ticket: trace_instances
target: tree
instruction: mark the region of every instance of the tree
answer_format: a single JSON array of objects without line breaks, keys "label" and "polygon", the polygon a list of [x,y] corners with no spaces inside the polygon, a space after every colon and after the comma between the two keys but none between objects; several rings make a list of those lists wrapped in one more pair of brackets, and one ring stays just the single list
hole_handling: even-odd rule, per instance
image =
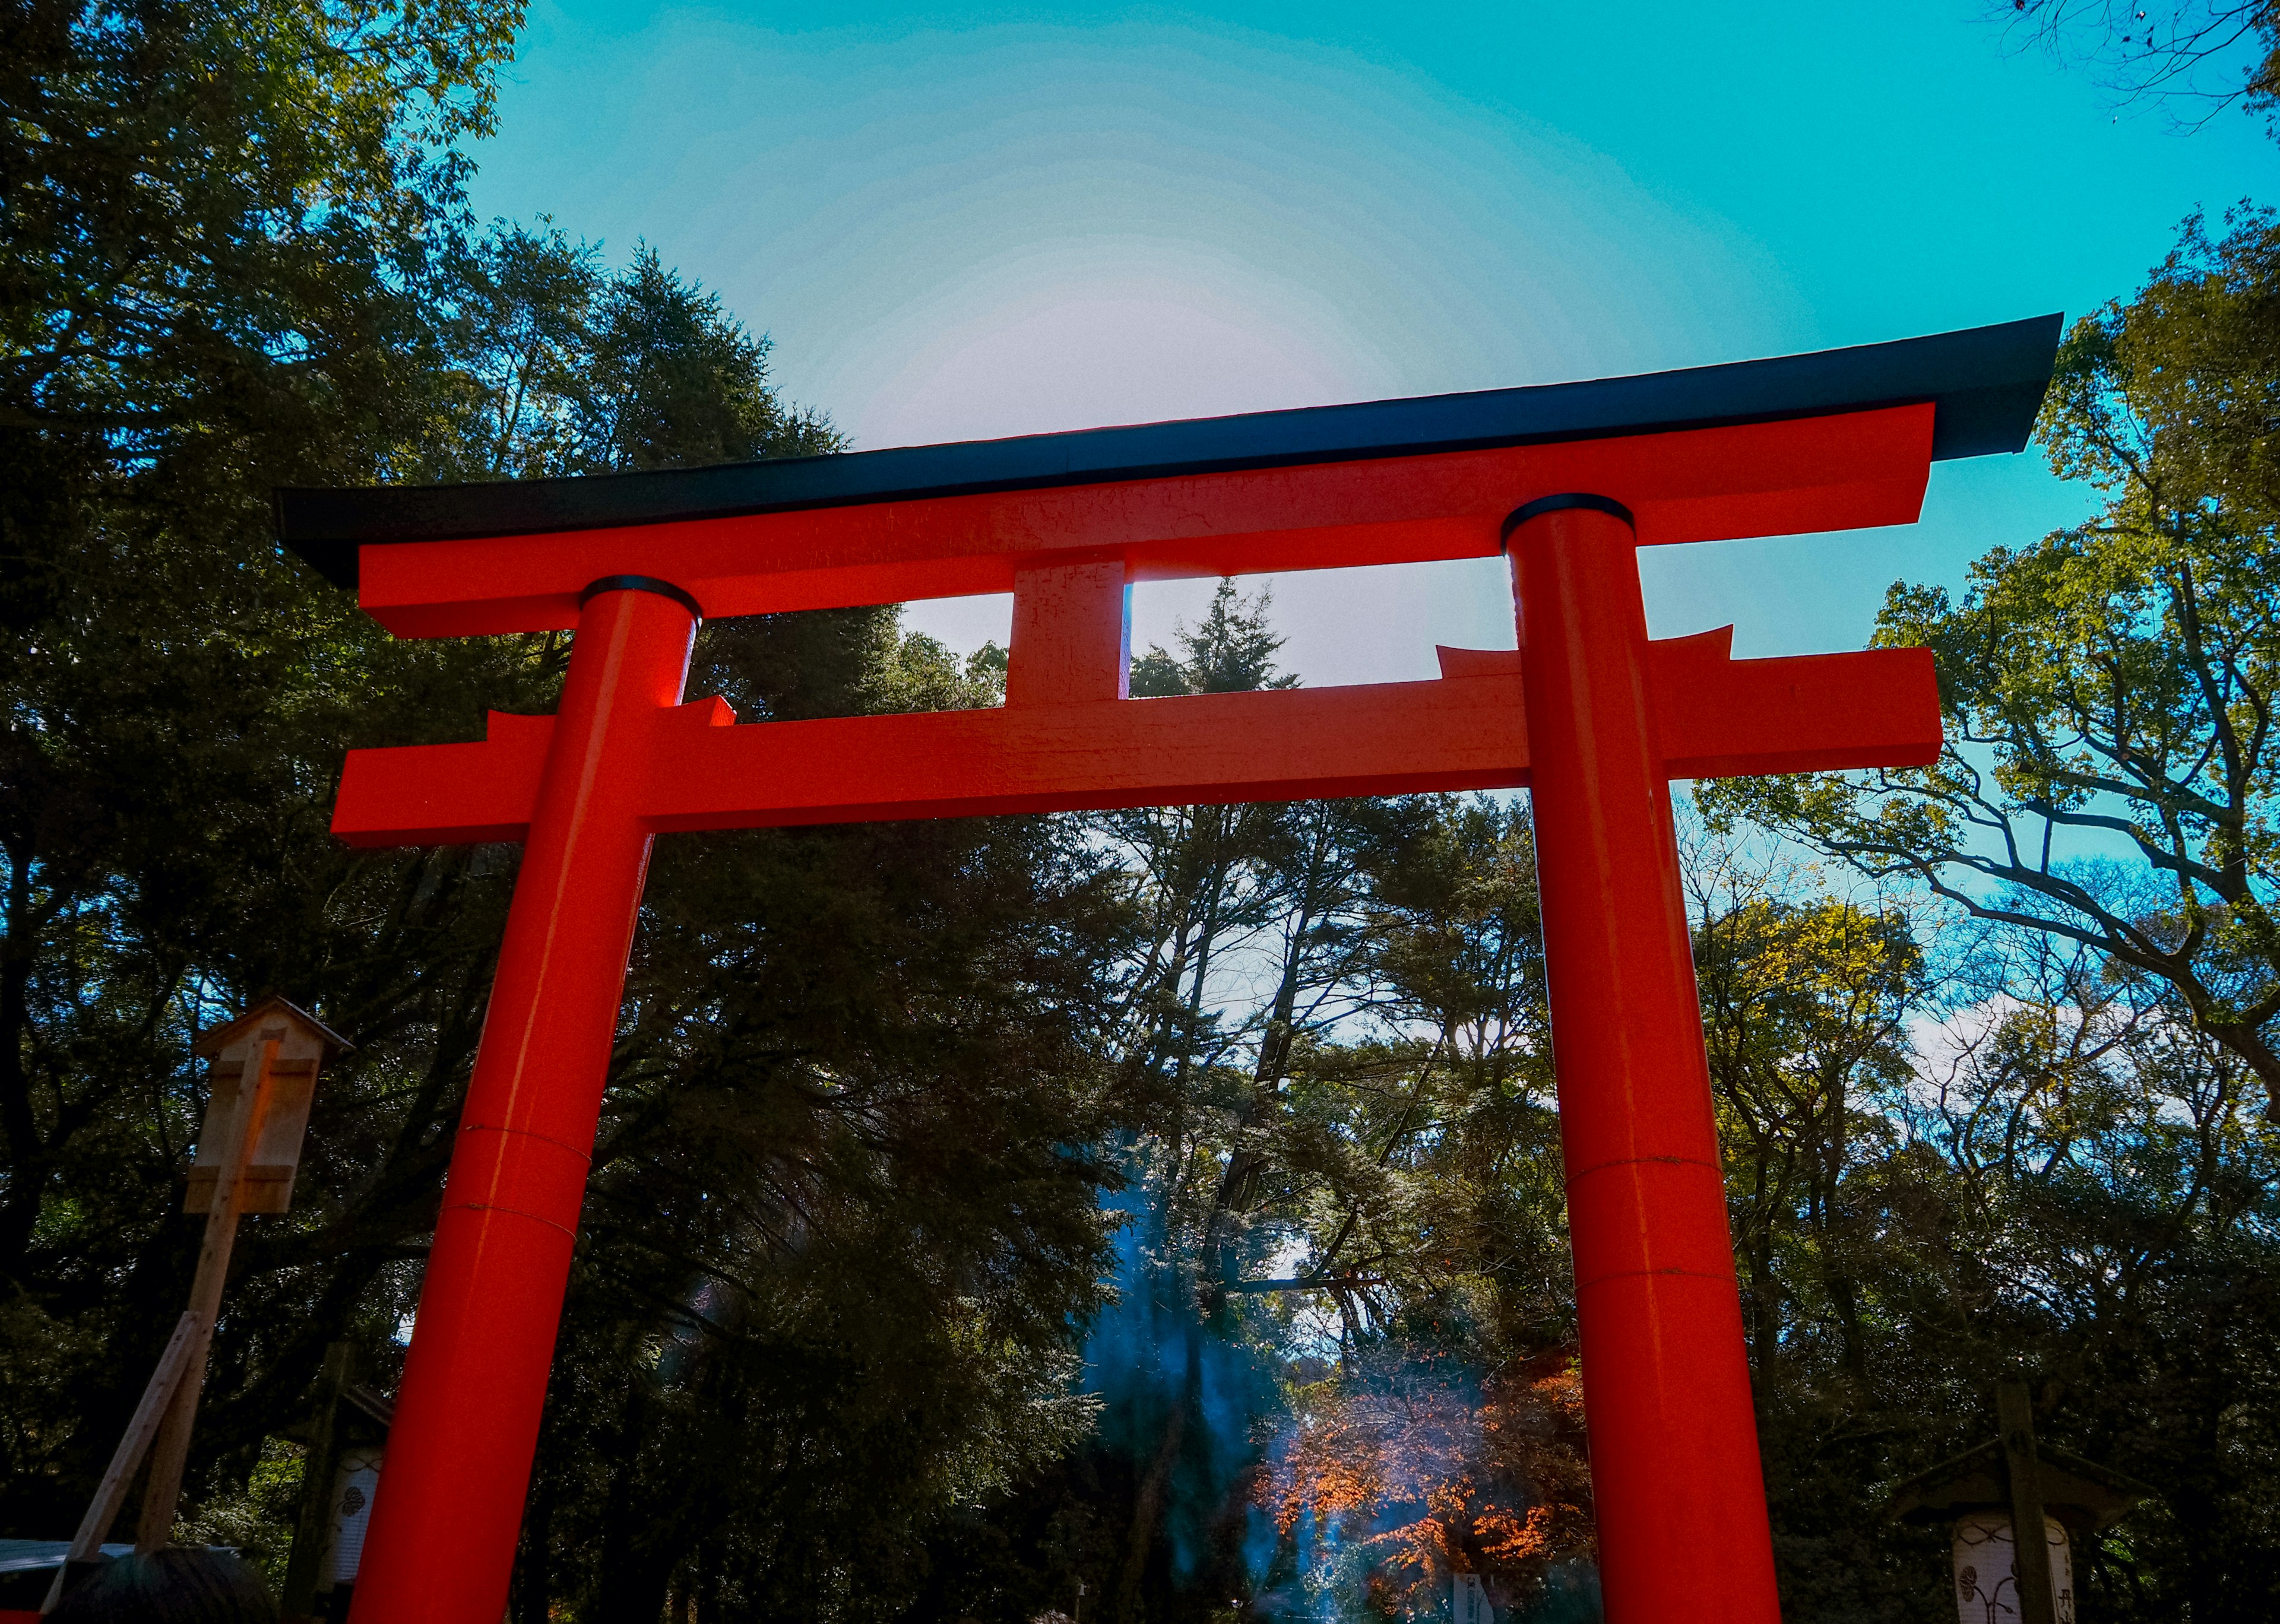
[{"label": "tree", "polygon": [[1978,918],[2024,925],[2099,950],[2120,969],[2158,976],[2174,988],[2197,1026],[2249,1066],[2280,1117],[2280,737],[2273,727],[2280,688],[2280,474],[2270,437],[2280,375],[2280,227],[2262,213],[2242,213],[2214,243],[2195,223],[2138,298],[2084,319],[2068,337],[2039,429],[2055,470],[2106,493],[2099,517],[2020,550],[1997,548],[1976,562],[1960,603],[1938,588],[1895,585],[1878,620],[1877,643],[1934,650],[1950,742],[1935,766],[1854,776],[1722,781],[1697,793],[1714,822],[1760,819],[1878,878],[1917,881]]},{"label": "tree", "polygon": [[[183,1528],[275,1556],[294,1460],[269,1438],[297,1412],[327,1341],[348,1335],[383,1386],[394,1374],[481,1017],[516,854],[510,846],[351,854],[325,827],[343,747],[467,736],[486,710],[551,711],[568,648],[563,635],[394,643],[273,543],[266,496],[273,483],[557,474],[835,450],[839,436],[769,386],[766,343],[646,250],[620,272],[556,231],[474,230],[458,212],[457,139],[481,129],[515,14],[221,10],[195,5],[9,13],[5,304],[0,581],[10,723],[0,776],[6,931],[0,966],[0,1520],[44,1537],[89,1494],[186,1289],[195,1237],[173,1209],[204,1089],[188,1053],[196,1032],[266,989],[289,990],[358,1041],[320,1095],[295,1213],[248,1226],[217,1343]],[[884,1606],[913,1583],[913,1530],[1062,1444],[1085,1412],[1067,1389],[1072,1338],[1097,1291],[1104,1096],[1085,1043],[1101,942],[1121,917],[1097,863],[1059,824],[1005,820],[692,838],[659,853],[644,917],[515,1599],[526,1617],[558,1604],[655,1616],[668,1592],[717,1610]],[[994,703],[1003,660],[963,667],[880,609],[708,625],[691,679],[752,720]],[[851,1568],[870,1588],[813,1582]]]},{"label": "tree", "polygon": [[[540,1619],[562,1604],[613,1617],[654,1617],[675,1592],[711,1616],[833,1616],[897,1608],[923,1575],[913,1532],[1051,1459],[1075,1440],[1090,1412],[1074,1390],[1073,1332],[1096,1305],[1104,1235],[1097,1199],[1106,1169],[1091,1151],[1116,1120],[1088,1045],[1101,964],[1093,945],[1116,921],[1114,891],[1062,823],[1007,819],[693,837],[661,847],[651,885],[553,1386],[517,1591],[517,1616]],[[789,617],[713,649],[707,674],[743,708],[775,715],[831,704],[826,658],[801,661],[804,699],[767,689],[766,673],[787,667],[782,634],[819,617]],[[995,692],[914,639],[855,670],[909,703],[949,709]]]},{"label": "tree", "polygon": [[447,477],[474,479],[546,477],[820,454],[843,447],[821,414],[786,405],[766,382],[769,339],[751,334],[725,312],[718,296],[688,282],[643,245],[622,274],[603,270],[598,250],[551,227],[539,233],[504,223],[454,246],[435,292],[449,348],[453,409],[439,424],[448,435],[429,455]]},{"label": "tree", "polygon": [[[1434,1606],[1454,1570],[1482,1574],[1498,1606],[1521,1619],[1587,1612],[1594,1542],[1582,1416],[1531,824],[1524,803],[1444,796],[1409,802],[1398,838],[1376,843],[1367,855],[1370,1017],[1308,1047],[1294,1082],[1285,1188],[1278,1208],[1305,1261],[1290,1282],[1332,1305],[1335,1343],[1291,1296],[1278,1320],[1289,1342],[1316,1352],[1290,1365],[1287,1412],[1275,1432],[1260,1493],[1279,1535],[1268,1578],[1329,1616],[1386,1616]],[[1336,1346],[1336,1368],[1323,1373],[1319,1353]]]},{"label": "tree", "polygon": [[[2249,1620],[2270,1616],[2276,1603],[2273,1530],[2257,1489],[2280,1464],[2280,1438],[2264,1423],[2280,1374],[2280,1274],[2274,1131],[2255,1114],[2246,1068],[2191,1026],[2174,991],[2153,976],[2115,976],[2098,952],[2004,926],[1988,944],[1982,986],[2000,992],[1952,1025],[1949,1052],[1932,1056],[1913,1138],[1940,1154],[1915,1174],[1914,1231],[1937,1249],[1916,1253],[1903,1298],[1900,1391],[1923,1390],[1944,1364],[1981,1392],[1999,1373],[2031,1378],[2043,1435],[2090,1457],[2121,1464],[2160,1492],[2117,1530],[2084,1542],[2076,1561],[2086,1617]],[[1948,1301],[1934,1300],[1925,1264],[1945,1252]],[[1914,1457],[1925,1464],[1940,1458],[1925,1440]]]},{"label": "tree", "polygon": [[1294,1428],[1279,1445],[1260,1496],[1298,1559],[1293,1585],[1318,1616],[1359,1593],[1381,1614],[1436,1612],[1455,1572],[1483,1574],[1495,1605],[1522,1615],[1547,1594],[1559,1595],[1568,1566],[1594,1551],[1579,1374],[1565,1355],[1498,1372],[1483,1383],[1463,1358],[1420,1361],[1398,1356],[1381,1372],[1370,1361],[1299,1395]]},{"label": "tree", "polygon": [[[1119,1069],[1145,1107],[1128,1153],[1127,1307],[1094,1341],[1101,1351],[1110,1432],[1126,1444],[1136,1476],[1121,1558],[1105,1591],[1119,1620],[1137,1619],[1147,1588],[1185,1588],[1210,1565],[1212,1526],[1238,1497],[1249,1455],[1248,1419],[1272,1391],[1251,1358],[1229,1287],[1271,1242],[1249,1221],[1270,1158],[1275,1109],[1295,1043],[1336,999],[1352,851],[1325,809],[1253,804],[1132,810],[1100,820],[1131,878],[1143,929],[1129,974]],[[1290,687],[1297,679],[1275,673],[1265,596],[1248,603],[1223,581],[1202,623],[1181,630],[1179,656],[1154,647],[1135,661],[1130,689],[1139,697]],[[1232,1408],[1208,1414],[1206,1392],[1214,1387],[1236,1397]],[[1238,989],[1264,981],[1274,989],[1263,1000]]]},{"label": "tree", "polygon": [[1944,1536],[1876,1527],[1881,1488],[1992,1435],[1990,1389],[2002,1377],[2029,1381],[2043,1437],[2147,1480],[2160,1492],[2115,1529],[2076,1542],[2076,1571],[2085,1617],[2248,1620],[2271,1614],[2274,1535],[2254,1488],[2280,1465],[2280,1443],[2261,1422],[2280,1375],[2280,1253],[2274,1250],[2274,1135],[2250,1107],[2246,1068],[2191,1026],[2172,990],[2154,977],[2114,978],[2096,951],[2008,925],[1997,927],[1975,953],[1973,996],[1956,998],[1906,1098],[1885,1106],[1888,1134],[1860,1143],[1845,1182],[1860,1225],[1853,1250],[1870,1339],[1868,1386],[1843,1379],[1826,1353],[1800,1339],[1793,1365],[1761,1394],[1768,1464],[1782,1536],[1785,1595],[1804,1616],[1859,1618],[1930,1596],[1945,1567]]},{"label": "tree", "polygon": [[1703,891],[1694,951],[1712,1079],[1728,1166],[1729,1205],[1743,1280],[1753,1367],[1761,1384],[1774,1374],[1786,1343],[1810,1333],[1833,1338],[1845,1372],[1865,1380],[1868,1356],[1856,1267],[1860,1223],[1844,1192],[1862,1143],[1888,1136],[1885,1112],[1913,1076],[1904,1027],[1924,1002],[1922,958],[1904,913],[1799,892],[1776,876],[1745,874],[1730,852],[1697,851],[1687,877]]},{"label": "tree", "polygon": [[[195,943],[213,926],[214,852],[247,846],[247,814],[281,820],[308,810],[295,764],[278,755],[273,704],[314,700],[295,645],[327,665],[374,641],[295,589],[266,532],[271,483],[368,477],[419,425],[429,399],[414,381],[435,349],[410,289],[425,271],[424,235],[448,221],[462,169],[452,142],[489,127],[493,75],[520,13],[514,7],[350,12],[301,6],[32,4],[11,7],[0,27],[6,235],[0,262],[0,607],[8,635],[0,666],[11,711],[0,765],[0,841],[9,882],[0,963],[0,1122],[10,1163],[0,1205],[0,1276],[18,1280],[42,1205],[101,1106],[65,1080],[102,1054],[128,1088],[152,1035],[196,989]],[[470,673],[481,655],[423,663]]]},{"label": "tree", "polygon": [[466,165],[457,143],[491,127],[496,68],[509,57],[519,4],[344,8],[284,0],[247,5],[17,0],[0,19],[0,173],[4,173],[5,242],[0,252],[0,422],[11,473],[4,520],[20,568],[66,531],[73,504],[121,500],[243,518],[263,508],[271,481],[367,475],[390,436],[384,415],[411,404],[403,384],[426,356],[411,292],[454,218]]},{"label": "tree", "polygon": [[[954,1526],[938,1547],[931,1612],[985,1615],[1067,1605],[1080,1582],[1091,1610],[1200,1619],[1236,1592],[1274,1588],[1298,1557],[1258,1497],[1298,1408],[1345,1397],[1365,1412],[1378,1378],[1407,1383],[1402,1366],[1437,1324],[1440,1380],[1495,1380],[1514,1357],[1572,1358],[1555,1164],[1539,1158],[1557,1131],[1547,1104],[1531,845],[1524,811],[1448,797],[1274,805],[1144,809],[1086,820],[1128,886],[1131,926],[1118,999],[1105,1012],[1117,1092],[1136,1119],[1112,1147],[1119,1172],[1116,1297],[1089,1328],[1087,1382],[1103,1407],[1092,1441],[1039,1482]],[[1132,688],[1142,697],[1282,686],[1263,597],[1246,600],[1226,582],[1200,623],[1136,661]],[[1448,1410],[1451,1424],[1477,1432],[1493,1415],[1475,1404]],[[1564,1533],[1537,1554],[1566,1563],[1579,1549]],[[1513,1582],[1524,1590],[1537,1572],[1518,1558]],[[1430,1475],[1440,1467],[1422,1459],[1398,1469]],[[1500,1479],[1504,1504],[1527,1492]]]},{"label": "tree", "polygon": [[2267,0],[2013,0],[1992,10],[2017,35],[2043,47],[2060,61],[2084,65],[2124,100],[2145,99],[2163,104],[2190,126],[2198,126],[2238,102],[2271,116],[2280,89],[2280,7]]},{"label": "tree", "polygon": [[[165,1222],[176,1159],[196,1122],[187,1042],[235,993],[267,989],[281,962],[333,944],[305,888],[314,881],[374,928],[336,982],[342,1009],[429,1034],[441,1076],[478,1020],[488,887],[461,865],[345,864],[327,851],[321,802],[335,750],[313,736],[404,724],[443,688],[524,699],[523,673],[497,648],[441,650],[394,660],[352,706],[345,675],[384,641],[276,558],[266,514],[272,482],[371,477],[417,435],[435,398],[423,382],[438,349],[416,296],[429,229],[448,227],[460,170],[451,142],[488,126],[493,73],[518,14],[508,9],[350,12],[298,5],[23,5],[7,11],[0,48],[6,236],[0,250],[0,668],[10,712],[0,753],[0,851],[7,889],[0,959],[0,1266],[11,1369],[7,1502],[13,1508],[52,1505],[57,1473],[89,1480],[153,1357],[148,1328],[171,1318],[188,1258],[179,1225]],[[413,1071],[401,1136],[355,1130],[372,1211],[385,1212],[433,1151],[422,1140],[435,1094]],[[335,1235],[337,1298],[314,1286],[320,1321],[337,1323],[395,1255],[386,1224]]]}]

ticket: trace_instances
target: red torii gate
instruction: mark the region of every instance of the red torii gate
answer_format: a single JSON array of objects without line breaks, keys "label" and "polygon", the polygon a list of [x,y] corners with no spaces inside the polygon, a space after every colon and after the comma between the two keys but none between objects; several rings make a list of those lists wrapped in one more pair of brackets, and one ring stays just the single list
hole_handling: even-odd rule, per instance
[{"label": "red torii gate", "polygon": [[[1942,740],[1930,654],[1919,649],[1734,662],[1728,630],[1657,643],[1646,638],[1635,547],[1913,522],[1934,459],[2022,450],[2051,373],[2058,316],[1888,344],[1628,379],[695,470],[510,484],[279,493],[280,535],[399,637],[577,629],[558,713],[492,717],[481,743],[350,752],[333,828],[358,846],[522,839],[527,846],[444,1197],[354,1605],[357,1624],[496,1624],[504,1606],[650,846],[661,831],[1523,786],[1531,789],[1606,1616],[1616,1624],[1777,1620],[1778,1610],[1726,1210],[1673,831],[1670,779],[1930,762]],[[1475,557],[1511,554],[1521,623],[1518,653],[1443,650],[1438,681],[1128,700],[1128,581]],[[737,726],[725,701],[681,695],[697,619],[1011,590],[1014,604],[1005,706],[994,710]]]}]

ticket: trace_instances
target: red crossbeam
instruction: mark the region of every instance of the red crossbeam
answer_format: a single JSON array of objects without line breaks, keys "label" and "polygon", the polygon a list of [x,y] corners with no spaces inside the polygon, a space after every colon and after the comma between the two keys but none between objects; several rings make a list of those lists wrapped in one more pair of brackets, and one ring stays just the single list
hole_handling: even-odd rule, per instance
[{"label": "red crossbeam", "polygon": [[[1523,787],[1529,774],[1519,653],[1444,650],[1440,681],[734,726],[727,703],[711,697],[659,714],[651,734],[658,770],[641,774],[642,822],[651,833],[917,818]],[[1728,628],[1649,645],[1662,753],[1668,777],[1687,778],[1927,763],[1937,757],[1941,735],[1930,651],[1914,649],[1734,662]],[[483,742],[350,751],[335,812],[334,833],[359,847],[520,840],[528,830],[555,719],[492,712]]]},{"label": "red crossbeam", "polygon": [[397,636],[426,637],[566,628],[577,624],[579,595],[591,581],[631,568],[674,581],[712,618],[1010,591],[1023,567],[1115,558],[1129,580],[1204,577],[1498,556],[1506,517],[1529,499],[1563,490],[1592,490],[1621,502],[1635,515],[1640,544],[1662,544],[1910,523],[1916,519],[1928,475],[1935,410],[1924,404],[1771,422],[1556,443],[913,500],[554,534],[363,548],[361,605]]}]

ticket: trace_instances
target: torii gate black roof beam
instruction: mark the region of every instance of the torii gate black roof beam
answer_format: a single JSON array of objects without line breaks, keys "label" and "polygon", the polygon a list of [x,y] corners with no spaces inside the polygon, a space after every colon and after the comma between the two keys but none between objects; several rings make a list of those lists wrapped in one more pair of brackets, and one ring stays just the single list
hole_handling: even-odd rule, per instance
[{"label": "torii gate black roof beam", "polygon": [[338,586],[357,584],[358,546],[573,531],[980,493],[1544,443],[1809,417],[1929,402],[1935,404],[1934,460],[2023,450],[2052,374],[2063,318],[2053,315],[1872,345],[1627,377],[704,467],[505,482],[277,491],[276,519],[280,540]]}]

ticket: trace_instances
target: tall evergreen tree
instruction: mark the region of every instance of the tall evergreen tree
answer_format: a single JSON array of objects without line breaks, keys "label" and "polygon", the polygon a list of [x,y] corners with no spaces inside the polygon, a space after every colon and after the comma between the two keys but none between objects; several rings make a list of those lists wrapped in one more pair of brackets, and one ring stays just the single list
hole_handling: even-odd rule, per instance
[{"label": "tall evergreen tree", "polygon": [[[183,1528],[276,1558],[295,1462],[274,1438],[297,1413],[327,1341],[349,1336],[383,1387],[392,1379],[481,1020],[516,856],[512,847],[350,854],[325,831],[344,747],[468,736],[486,709],[551,710],[568,646],[561,635],[394,644],[270,540],[272,484],[554,474],[832,451],[838,435],[769,386],[766,343],[645,250],[622,272],[556,232],[471,228],[459,210],[458,139],[483,129],[515,12],[379,12],[183,6],[9,12],[0,494],[9,728],[0,781],[7,908],[0,974],[0,1520],[12,1534],[62,1535],[91,1489],[186,1289],[196,1239],[175,1209],[204,1088],[188,1055],[196,1034],[265,990],[289,992],[358,1042],[320,1095],[295,1213],[248,1225],[215,1351]],[[645,909],[516,1603],[654,1615],[675,1586],[720,1611],[877,1612],[912,1584],[910,1531],[1056,1446],[1082,1418],[1065,1370],[1098,1277],[1099,1076],[1084,1043],[1100,950],[1122,917],[1093,859],[1057,825],[1013,820],[668,841]],[[994,702],[996,678],[870,612],[756,619],[705,627],[691,681],[757,720]]]}]

